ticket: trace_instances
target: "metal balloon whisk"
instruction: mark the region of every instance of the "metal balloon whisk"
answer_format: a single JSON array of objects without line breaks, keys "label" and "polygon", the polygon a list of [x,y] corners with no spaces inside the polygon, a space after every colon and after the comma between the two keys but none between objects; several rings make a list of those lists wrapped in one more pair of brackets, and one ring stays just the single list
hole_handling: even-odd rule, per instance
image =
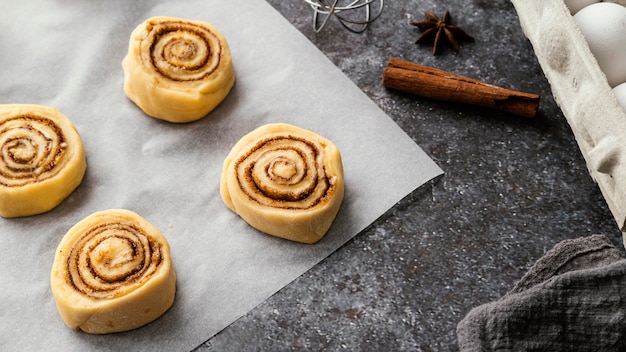
[{"label": "metal balloon whisk", "polygon": [[[360,33],[366,30],[367,26],[379,17],[382,12],[384,5],[384,0],[349,0],[345,1],[335,0],[303,0],[309,4],[314,11],[313,18],[313,25],[315,32],[320,32],[331,17],[337,18],[342,25],[351,32]],[[377,9],[372,8],[377,1],[379,3]]]}]

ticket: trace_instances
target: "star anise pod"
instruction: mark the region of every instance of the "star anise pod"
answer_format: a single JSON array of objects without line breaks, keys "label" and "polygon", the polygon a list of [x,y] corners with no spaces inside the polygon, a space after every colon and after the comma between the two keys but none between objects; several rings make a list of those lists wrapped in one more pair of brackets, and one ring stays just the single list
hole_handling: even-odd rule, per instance
[{"label": "star anise pod", "polygon": [[451,17],[448,11],[445,11],[441,19],[432,12],[429,11],[425,12],[426,20],[411,22],[412,25],[416,26],[423,31],[422,35],[417,39],[416,43],[419,44],[433,43],[433,55],[437,55],[441,47],[443,41],[447,41],[454,51],[459,51],[459,41],[466,41],[473,42],[474,38],[469,35],[462,29],[454,25],[450,24]]}]

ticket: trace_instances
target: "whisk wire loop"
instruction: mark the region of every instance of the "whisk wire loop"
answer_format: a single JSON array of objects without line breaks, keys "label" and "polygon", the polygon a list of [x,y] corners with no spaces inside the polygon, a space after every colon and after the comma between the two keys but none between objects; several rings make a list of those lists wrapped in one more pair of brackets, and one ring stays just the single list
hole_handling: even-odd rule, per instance
[{"label": "whisk wire loop", "polygon": [[[313,26],[316,33],[320,32],[326,25],[332,16],[337,18],[342,26],[352,32],[360,33],[366,30],[369,24],[376,20],[382,12],[384,5],[384,0],[353,0],[349,2],[344,1],[340,4],[340,0],[303,0],[310,5],[314,12],[313,17]],[[354,19],[354,16],[349,16],[348,13],[354,13],[357,9],[366,12],[363,20]],[[375,2],[379,2],[378,9],[373,12],[371,7]]]}]

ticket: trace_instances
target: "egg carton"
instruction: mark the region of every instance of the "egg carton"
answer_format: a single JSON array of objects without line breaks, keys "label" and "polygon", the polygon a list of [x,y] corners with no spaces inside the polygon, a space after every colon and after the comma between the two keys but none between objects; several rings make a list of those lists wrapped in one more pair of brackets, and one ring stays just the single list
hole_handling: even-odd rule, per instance
[{"label": "egg carton", "polygon": [[[531,43],[543,71],[549,82],[556,102],[562,111],[572,130],[584,158],[591,177],[598,185],[622,233],[623,242],[626,248],[626,113],[617,100],[589,47],[563,0],[511,0],[517,12],[522,30]],[[626,6],[626,0],[610,0],[614,2]]]}]

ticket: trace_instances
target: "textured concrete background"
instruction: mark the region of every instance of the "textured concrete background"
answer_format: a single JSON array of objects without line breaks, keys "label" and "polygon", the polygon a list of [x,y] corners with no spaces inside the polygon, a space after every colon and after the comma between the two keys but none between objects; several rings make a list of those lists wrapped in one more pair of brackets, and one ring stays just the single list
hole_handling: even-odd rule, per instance
[{"label": "textured concrete background", "polygon": [[[531,46],[521,31],[515,9],[508,0],[436,0],[387,1],[382,16],[363,34],[350,33],[333,19],[320,33],[313,32],[311,8],[303,1],[268,0],[280,13],[310,40],[432,157],[445,170],[445,175],[412,193],[354,239],[315,267],[201,346],[196,351],[325,351],[348,350],[373,351],[457,351],[455,327],[472,307],[498,299],[507,292],[534,262],[560,240],[595,234],[606,234],[622,249],[621,235],[598,188],[591,180],[570,128],[555,102]],[[541,94],[540,115],[532,121],[480,108],[429,100],[388,90],[382,86],[382,73],[389,57],[396,57],[464,75],[507,88]],[[446,47],[441,55],[433,56],[431,48],[413,44],[421,32],[409,22],[423,19],[425,10],[441,15],[446,9],[451,12],[453,21],[477,39],[475,43],[462,44],[458,54]]]}]

